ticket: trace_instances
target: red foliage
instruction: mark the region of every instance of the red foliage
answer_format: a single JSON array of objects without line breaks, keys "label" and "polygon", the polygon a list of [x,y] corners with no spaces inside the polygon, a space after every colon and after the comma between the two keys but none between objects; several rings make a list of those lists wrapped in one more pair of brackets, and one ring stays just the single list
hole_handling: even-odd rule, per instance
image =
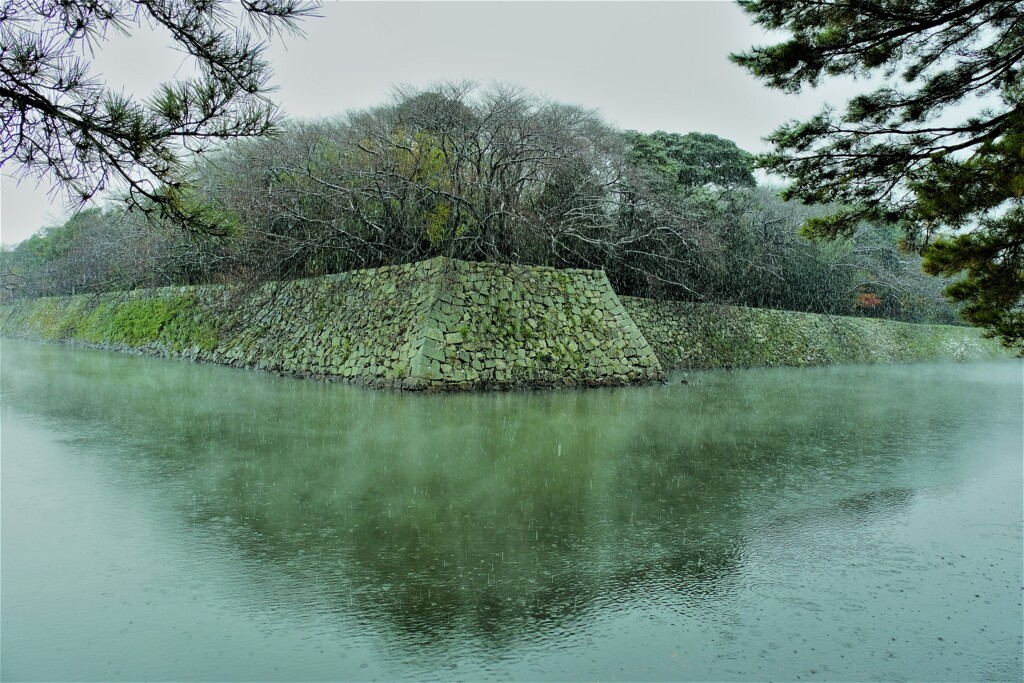
[{"label": "red foliage", "polygon": [[859,293],[857,305],[859,308],[870,309],[875,308],[881,305],[882,301],[876,294],[869,292]]}]

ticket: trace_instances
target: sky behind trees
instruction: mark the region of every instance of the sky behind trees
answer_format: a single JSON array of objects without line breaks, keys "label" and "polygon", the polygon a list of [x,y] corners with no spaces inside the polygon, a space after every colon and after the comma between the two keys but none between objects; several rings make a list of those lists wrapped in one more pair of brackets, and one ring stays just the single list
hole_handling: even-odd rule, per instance
[{"label": "sky behind trees", "polygon": [[[422,87],[434,81],[460,79],[513,83],[553,99],[597,109],[604,119],[623,129],[715,133],[754,153],[767,148],[761,139],[782,122],[815,113],[825,101],[841,104],[856,88],[841,82],[798,97],[771,91],[727,60],[727,55],[774,39],[753,25],[734,3],[721,0],[684,2],[325,2],[319,17],[303,21],[304,37],[276,37],[267,55],[274,65],[275,98],[291,118],[320,118],[374,105],[387,99],[392,86],[401,83]],[[141,98],[148,96],[157,82],[179,76],[185,58],[168,47],[164,36],[144,29],[129,37],[114,36],[94,54],[95,73]],[[0,201],[0,242],[14,245],[44,226],[62,223],[69,213],[62,195],[50,192],[49,183],[12,177],[14,169],[4,168]]]}]

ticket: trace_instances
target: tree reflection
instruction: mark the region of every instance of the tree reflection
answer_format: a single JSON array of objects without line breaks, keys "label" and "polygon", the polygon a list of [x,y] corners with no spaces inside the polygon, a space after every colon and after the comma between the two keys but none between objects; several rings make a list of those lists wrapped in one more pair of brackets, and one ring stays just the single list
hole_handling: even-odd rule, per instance
[{"label": "tree reflection", "polygon": [[687,385],[591,391],[435,396],[412,396],[284,379],[220,368],[31,345],[4,345],[4,401],[60,421],[88,439],[119,443],[123,466],[141,472],[144,485],[179,485],[181,513],[263,566],[270,564],[301,587],[292,596],[296,609],[354,615],[393,635],[395,647],[444,655],[450,644],[471,640],[501,646],[542,633],[575,628],[607,605],[668,601],[681,609],[721,598],[735,590],[747,534],[824,523],[830,528],[860,524],[872,515],[892,514],[914,498],[912,489],[857,490],[902,467],[900,442],[917,438],[953,437],[957,426],[928,424],[943,397],[915,401],[923,386],[904,368],[898,385],[875,368],[696,374]]}]

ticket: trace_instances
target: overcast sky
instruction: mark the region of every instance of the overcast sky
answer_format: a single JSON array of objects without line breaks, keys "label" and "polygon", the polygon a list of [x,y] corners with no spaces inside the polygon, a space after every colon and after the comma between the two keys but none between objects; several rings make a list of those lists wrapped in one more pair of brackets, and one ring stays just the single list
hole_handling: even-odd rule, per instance
[{"label": "overcast sky", "polygon": [[[274,66],[275,98],[291,117],[321,117],[370,106],[387,99],[391,86],[400,82],[420,86],[444,79],[511,82],[556,100],[598,109],[606,120],[624,129],[710,132],[732,140],[753,153],[767,148],[761,139],[782,122],[814,114],[826,100],[840,105],[851,92],[845,83],[796,97],[771,91],[727,60],[728,54],[772,41],[731,2],[709,0],[686,2],[326,2],[318,17],[303,21],[304,37],[275,38],[268,55]],[[144,30],[131,39],[118,39],[103,46],[95,57],[96,70],[112,83],[144,98],[158,80],[173,78],[185,60],[163,37]],[[18,182],[4,166],[0,199],[0,242],[14,245],[44,226],[59,223],[69,214],[60,195],[48,196],[49,187],[28,179]]]}]

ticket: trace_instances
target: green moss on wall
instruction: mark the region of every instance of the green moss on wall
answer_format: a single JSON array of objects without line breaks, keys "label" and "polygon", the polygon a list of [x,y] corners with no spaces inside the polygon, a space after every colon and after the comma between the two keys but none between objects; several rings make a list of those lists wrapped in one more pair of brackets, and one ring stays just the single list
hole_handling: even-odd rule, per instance
[{"label": "green moss on wall", "polygon": [[622,297],[623,301],[666,369],[699,369],[732,367],[809,366],[848,363],[885,363],[936,360],[975,360],[1009,357],[1009,353],[994,340],[983,338],[980,330],[969,327],[909,324],[870,318],[831,316],[806,313]]},{"label": "green moss on wall", "polygon": [[121,293],[40,299],[5,307],[0,315],[5,335],[30,337],[51,341],[74,341],[91,345],[137,347],[148,345],[174,352],[193,346],[208,349],[215,347],[218,339],[218,327],[215,316],[197,304],[195,293],[189,288],[166,288],[143,292]]},{"label": "green moss on wall", "polygon": [[267,285],[247,294],[219,286],[173,288],[25,301],[0,309],[0,332],[6,335],[84,344],[299,375],[330,378],[376,386],[422,390],[626,384],[661,380],[666,369],[879,362],[1002,356],[998,345],[969,328],[910,325],[874,320],[616,297],[603,272],[472,263],[439,258],[424,262]]}]

